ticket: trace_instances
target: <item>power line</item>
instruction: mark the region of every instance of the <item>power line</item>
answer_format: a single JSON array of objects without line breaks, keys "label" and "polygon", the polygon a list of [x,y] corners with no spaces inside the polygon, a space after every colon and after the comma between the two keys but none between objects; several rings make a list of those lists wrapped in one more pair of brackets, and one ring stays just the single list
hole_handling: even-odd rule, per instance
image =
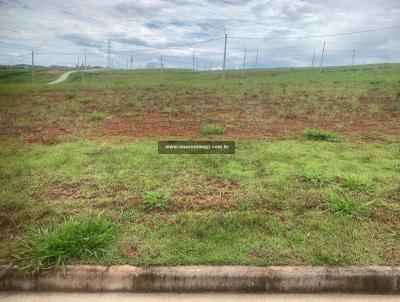
[{"label": "power line", "polygon": [[279,39],[277,40],[294,39],[298,39],[315,38],[330,37],[337,36],[350,35],[366,33],[372,32],[379,31],[394,29],[400,28],[400,24],[399,26],[395,26],[382,28],[378,28],[374,29],[359,31],[340,33],[331,34],[319,35],[297,36],[279,37],[233,37],[228,37],[231,39],[253,39],[272,40]]},{"label": "power line", "polygon": [[140,52],[150,51],[155,50],[161,50],[175,48],[179,48],[194,45],[220,40],[224,39],[224,37],[220,37],[218,38],[217,38],[206,40],[188,43],[183,44],[179,44],[171,46],[159,47],[154,47],[141,49],[135,50],[131,50],[117,51],[111,53],[113,53]]}]

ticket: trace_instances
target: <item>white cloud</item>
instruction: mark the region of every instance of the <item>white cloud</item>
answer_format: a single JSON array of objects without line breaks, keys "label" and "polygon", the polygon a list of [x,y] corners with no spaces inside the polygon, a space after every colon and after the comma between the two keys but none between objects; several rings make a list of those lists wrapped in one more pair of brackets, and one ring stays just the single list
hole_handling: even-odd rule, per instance
[{"label": "white cloud", "polygon": [[[230,37],[259,37],[296,36],[348,32],[400,25],[400,3],[396,0],[354,0],[316,1],[294,0],[207,0],[190,1],[186,0],[137,0],[133,1],[77,0],[62,1],[56,0],[0,0],[0,59],[27,53],[43,44],[38,52],[51,54],[38,54],[36,60],[38,64],[46,65],[57,64],[73,65],[77,60],[77,56],[87,50],[90,64],[106,65],[107,40],[111,38],[113,51],[136,50],[151,47],[162,47],[178,44],[210,39],[223,36],[225,28]],[[253,66],[255,59],[255,49],[259,49],[258,66],[306,66],[311,63],[313,48],[316,48],[318,62],[322,46],[322,38],[305,39],[273,40],[228,39],[228,67],[236,68],[241,66],[244,48],[248,49],[247,66]],[[399,62],[400,36],[399,29],[364,34],[323,38],[327,43],[325,61],[327,65],[348,64],[351,60],[351,51],[355,48],[358,62],[381,62],[387,60]],[[199,60],[213,62],[214,68],[219,68],[222,63],[223,40],[182,48],[177,48],[135,53],[135,66],[155,65],[161,54],[165,56],[165,67],[190,67],[192,63],[192,52],[195,51]],[[115,60],[121,62],[121,67],[125,66],[126,56],[122,54],[114,54]],[[9,60],[9,63],[28,63],[31,58],[27,57]]]}]

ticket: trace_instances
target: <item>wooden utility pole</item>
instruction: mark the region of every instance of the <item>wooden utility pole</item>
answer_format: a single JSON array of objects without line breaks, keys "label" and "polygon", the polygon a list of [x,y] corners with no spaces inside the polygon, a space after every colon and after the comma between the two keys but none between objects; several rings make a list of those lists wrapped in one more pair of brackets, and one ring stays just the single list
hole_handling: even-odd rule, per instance
[{"label": "wooden utility pole", "polygon": [[161,54],[160,61],[160,68],[161,66],[160,71],[160,78],[162,82],[163,79],[163,58]]},{"label": "wooden utility pole", "polygon": [[323,46],[321,58],[320,67],[322,68],[324,56],[325,48],[325,42],[324,40]]},{"label": "wooden utility pole", "polygon": [[192,71],[194,74],[195,70],[195,53],[193,50],[192,64]]},{"label": "wooden utility pole", "polygon": [[245,65],[246,57],[246,49],[245,47],[244,52],[243,60],[242,73],[241,75],[243,78]]},{"label": "wooden utility pole", "polygon": [[312,64],[312,67],[314,67],[315,59],[315,47],[313,50]]},{"label": "wooden utility pole", "polygon": [[256,54],[255,65],[255,69],[257,69],[258,57],[258,49],[257,47]]},{"label": "wooden utility pole", "polygon": [[130,68],[132,71],[133,67],[133,53],[131,53],[130,60]]},{"label": "wooden utility pole", "polygon": [[206,59],[204,59],[203,73],[204,71],[205,73],[206,67]]},{"label": "wooden utility pole", "polygon": [[32,49],[31,55],[32,59],[31,57],[32,61],[31,65],[32,71],[32,85],[36,84],[35,83],[35,72],[34,57],[34,52]]},{"label": "wooden utility pole", "polygon": [[225,40],[224,49],[223,64],[223,69],[222,78],[225,78],[226,61],[226,55],[227,39],[227,35],[225,32]]},{"label": "wooden utility pole", "polygon": [[351,66],[355,65],[354,64],[355,54],[355,49],[353,49],[352,62]]},{"label": "wooden utility pole", "polygon": [[82,81],[83,85],[85,83],[85,79],[86,65],[86,51],[85,49],[84,56],[84,70],[82,74]]}]

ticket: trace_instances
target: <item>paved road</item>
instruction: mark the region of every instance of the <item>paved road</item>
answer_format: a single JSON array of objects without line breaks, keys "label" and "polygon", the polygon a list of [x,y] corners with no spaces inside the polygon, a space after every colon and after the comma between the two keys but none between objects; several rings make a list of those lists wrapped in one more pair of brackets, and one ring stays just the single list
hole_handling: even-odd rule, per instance
[{"label": "paved road", "polygon": [[0,301],[5,302],[48,302],[52,301],[63,302],[77,302],[81,301],[86,302],[109,302],[114,301],[119,302],[123,302],[127,301],[132,302],[188,302],[192,301],[201,302],[217,302],[238,301],[242,302],[246,301],[255,302],[311,302],[346,302],[350,301],[361,302],[400,302],[400,295],[351,295],[329,294],[320,295],[292,294],[294,295],[286,294],[214,294],[210,293],[204,294],[146,294],[124,293],[63,293],[19,292],[0,292]]},{"label": "paved road", "polygon": [[[69,71],[62,74],[59,78],[54,81],[47,83],[49,85],[60,83],[66,80],[69,76],[71,74],[80,71],[78,70],[71,70],[73,71]],[[89,69],[84,72],[95,72],[100,70],[102,69]]]}]

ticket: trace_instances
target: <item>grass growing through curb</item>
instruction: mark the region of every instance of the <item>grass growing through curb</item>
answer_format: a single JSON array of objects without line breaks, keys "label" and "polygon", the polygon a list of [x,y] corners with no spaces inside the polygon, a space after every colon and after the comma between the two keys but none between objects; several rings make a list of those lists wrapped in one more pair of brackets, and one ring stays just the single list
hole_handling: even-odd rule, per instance
[{"label": "grass growing through curb", "polygon": [[94,112],[92,113],[91,113],[89,117],[89,121],[93,122],[97,122],[102,121],[106,118],[106,115],[104,113],[100,112]]},{"label": "grass growing through curb", "polygon": [[166,209],[168,204],[170,200],[170,194],[166,192],[150,191],[146,191],[143,195],[142,200],[141,202],[145,209],[148,210],[161,210]]},{"label": "grass growing through curb", "polygon": [[204,124],[202,127],[202,134],[205,135],[218,135],[223,134],[223,128],[221,126],[213,124]]},{"label": "grass growing through curb", "polygon": [[317,140],[334,142],[339,141],[339,139],[338,135],[332,132],[316,129],[307,129],[304,133],[304,134],[308,139]]},{"label": "grass growing through curb", "polygon": [[329,209],[334,215],[339,216],[348,216],[353,217],[360,216],[368,210],[370,204],[362,204],[350,197],[335,195],[331,195],[327,202],[327,205]]},{"label": "grass growing through curb", "polygon": [[17,258],[21,265],[21,270],[27,272],[35,272],[41,269],[63,266],[71,261],[91,258],[96,259],[101,255],[105,253],[107,247],[111,244],[114,239],[114,235],[112,230],[110,221],[99,216],[84,218],[80,220],[69,220],[51,229],[40,229],[33,233],[26,243],[18,252]]}]

